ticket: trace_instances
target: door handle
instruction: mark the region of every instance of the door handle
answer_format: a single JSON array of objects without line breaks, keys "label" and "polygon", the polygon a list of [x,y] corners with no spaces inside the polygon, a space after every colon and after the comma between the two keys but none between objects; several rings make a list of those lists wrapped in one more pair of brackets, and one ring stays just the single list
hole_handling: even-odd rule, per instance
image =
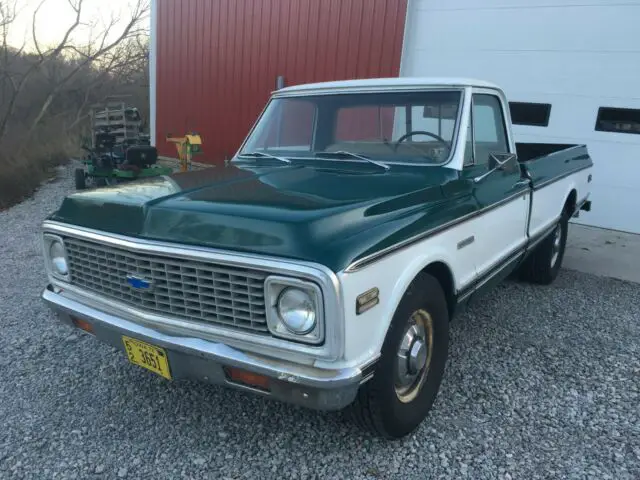
[{"label": "door handle", "polygon": [[516,182],[513,187],[515,188],[521,186],[529,186],[530,183],[529,180],[521,180],[517,182]]}]

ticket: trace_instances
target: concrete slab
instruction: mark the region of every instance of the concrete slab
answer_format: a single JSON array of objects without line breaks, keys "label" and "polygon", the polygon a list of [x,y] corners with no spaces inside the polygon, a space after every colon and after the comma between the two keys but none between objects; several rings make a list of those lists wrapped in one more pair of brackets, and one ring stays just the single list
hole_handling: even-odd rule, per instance
[{"label": "concrete slab", "polygon": [[563,268],[640,283],[640,236],[623,232],[592,227],[570,223],[566,250],[563,264]]}]

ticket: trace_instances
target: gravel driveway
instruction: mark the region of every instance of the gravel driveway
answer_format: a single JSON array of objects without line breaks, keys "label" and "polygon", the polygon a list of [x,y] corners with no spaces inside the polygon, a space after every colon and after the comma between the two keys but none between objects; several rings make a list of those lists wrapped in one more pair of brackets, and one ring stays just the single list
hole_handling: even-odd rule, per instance
[{"label": "gravel driveway", "polygon": [[359,432],[337,414],[316,413],[226,389],[188,383],[171,383],[129,364],[121,354],[85,335],[59,325],[38,298],[45,281],[37,235],[40,222],[71,188],[71,169],[61,169],[62,179],[44,186],[34,197],[0,215],[0,478],[402,478],[549,478],[640,479],[640,285],[564,271],[552,287],[536,287],[510,282],[501,286],[478,306],[468,310],[453,327],[450,363],[433,413],[413,437],[389,444]]}]

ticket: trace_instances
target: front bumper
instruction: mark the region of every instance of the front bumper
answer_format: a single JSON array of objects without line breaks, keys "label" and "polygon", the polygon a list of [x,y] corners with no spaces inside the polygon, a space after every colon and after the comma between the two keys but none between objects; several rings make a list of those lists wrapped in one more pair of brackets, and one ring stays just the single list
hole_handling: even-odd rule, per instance
[{"label": "front bumper", "polygon": [[[95,336],[100,340],[124,352],[123,335],[135,338],[166,349],[172,379],[187,379],[245,389],[278,400],[318,410],[338,410],[348,405],[354,400],[360,384],[371,375],[359,368],[324,370],[240,351],[227,345],[197,338],[170,335],[94,308],[66,296],[49,285],[43,292],[42,299],[58,316],[63,323],[74,326],[74,318],[90,323]],[[269,390],[265,391],[230,381],[224,367],[234,367],[269,378]]]}]

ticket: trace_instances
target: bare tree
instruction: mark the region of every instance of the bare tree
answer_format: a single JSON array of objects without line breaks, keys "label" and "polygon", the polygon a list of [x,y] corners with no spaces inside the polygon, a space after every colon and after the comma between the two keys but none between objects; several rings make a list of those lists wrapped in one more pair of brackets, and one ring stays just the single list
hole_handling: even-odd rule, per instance
[{"label": "bare tree", "polygon": [[[14,59],[20,56],[24,47],[24,41],[20,48],[16,49],[11,48],[8,42],[8,39],[11,27],[15,20],[17,15],[17,0],[11,2],[7,1],[0,2],[0,36],[1,40],[0,49],[0,69],[1,85],[2,99],[15,95],[16,86],[11,66],[12,66]],[[11,88],[11,93],[6,92]],[[2,135],[0,132],[0,139]]]},{"label": "bare tree", "polygon": [[[139,0],[133,9],[131,17],[122,30],[113,40],[109,40],[112,31],[120,21],[114,16],[99,36],[98,42],[90,42],[82,49],[68,43],[69,34],[76,27],[79,22],[81,14],[82,0],[78,0],[74,5],[73,0],[68,0],[77,13],[76,22],[67,32],[63,40],[59,45],[60,51],[68,49],[76,53],[80,59],[77,66],[56,82],[32,123],[29,133],[31,135],[46,113],[56,95],[60,93],[73,77],[87,65],[99,61],[128,39],[134,38],[142,32],[142,22],[148,17],[149,9],[148,1]],[[37,42],[35,32],[35,21],[37,10],[34,14],[34,43],[40,54],[40,49]],[[59,55],[58,51],[54,50],[53,55]]]},{"label": "bare tree", "polygon": [[[30,22],[30,29],[21,43],[16,33],[16,17],[22,15],[26,4],[25,0],[0,0],[0,210],[31,193],[43,179],[47,178],[51,166],[61,163],[78,154],[81,137],[88,127],[87,117],[90,106],[111,96],[125,97],[132,104],[146,108],[148,100],[148,36],[146,21],[149,10],[148,0],[138,0],[130,15],[121,19],[113,16],[104,23],[88,17],[86,4],[91,1],[103,3],[102,0],[39,0]],[[47,2],[56,8],[69,8],[73,16],[59,39],[51,45],[46,45],[36,28],[37,21],[44,13],[43,6]],[[37,136],[39,142],[29,141]]]},{"label": "bare tree", "polygon": [[[91,97],[98,96],[104,97],[123,93],[132,87],[137,88],[148,89],[148,43],[145,36],[138,36],[123,42],[103,57],[99,71],[93,80],[83,85],[84,94],[80,105],[74,105],[75,113],[72,121],[66,125],[66,130],[70,131],[89,116],[88,109],[91,102],[96,99]],[[145,106],[148,99],[145,95]]]},{"label": "bare tree", "polygon": [[[69,86],[76,76],[90,68],[95,67],[108,74],[109,70],[122,67],[137,58],[128,55],[128,49],[122,47],[146,32],[145,23],[149,14],[149,0],[137,0],[128,19],[122,25],[121,19],[114,16],[98,34],[80,46],[72,41],[74,33],[83,22],[83,0],[67,0],[68,4],[75,14],[74,19],[59,42],[50,48],[44,48],[38,40],[36,25],[37,17],[42,7],[49,0],[41,0],[33,14],[32,21],[32,40],[35,53],[31,55],[29,66],[23,72],[10,72],[3,77],[9,80],[11,93],[6,97],[8,101],[0,118],[0,140],[5,136],[10,120],[15,117],[17,102],[23,92],[25,87],[35,74],[39,73],[46,81],[47,89],[46,95],[37,108],[37,112],[29,124],[28,137],[32,136],[38,126],[42,122],[56,98]],[[4,35],[3,57],[10,48],[6,44],[7,30],[15,17],[15,5],[5,7],[5,2],[0,2],[0,35]],[[55,62],[61,58],[67,61],[62,70],[57,69],[60,64]],[[95,77],[87,86],[88,90],[95,88]],[[86,92],[84,97],[88,100],[90,93]]]},{"label": "bare tree", "polygon": [[76,12],[76,18],[73,24],[69,27],[60,43],[53,50],[42,53],[36,39],[35,32],[35,21],[37,13],[46,0],[42,0],[34,12],[32,26],[35,45],[38,54],[37,58],[26,71],[20,76],[18,82],[15,81],[14,76],[10,75],[11,84],[13,90],[3,117],[0,121],[0,140],[5,135],[8,123],[15,112],[16,101],[22,92],[24,87],[30,78],[41,66],[47,59],[54,58],[58,56],[68,41],[70,36],[80,23],[80,17],[82,0],[78,0],[78,5],[73,7]]}]

